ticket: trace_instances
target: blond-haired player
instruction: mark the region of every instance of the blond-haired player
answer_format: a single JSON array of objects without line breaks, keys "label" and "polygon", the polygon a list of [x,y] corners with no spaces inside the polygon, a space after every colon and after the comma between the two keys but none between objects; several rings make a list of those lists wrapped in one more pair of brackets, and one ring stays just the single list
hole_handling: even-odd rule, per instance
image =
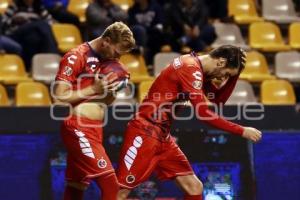
[{"label": "blond-haired player", "polygon": [[[71,118],[67,119],[62,123],[61,132],[62,138],[67,151],[66,186],[64,196],[64,200],[82,200],[84,191],[93,179],[101,190],[101,198],[107,200],[115,200],[119,187],[115,172],[102,144],[102,122],[104,118],[105,108],[104,104],[110,104],[114,98],[112,93],[119,84],[115,73],[110,73],[99,79],[99,75],[106,62],[117,61],[121,55],[129,51],[134,47],[135,43],[132,32],[123,22],[116,22],[106,28],[102,35],[91,41],[82,44],[66,53],[61,61],[59,70],[56,77],[56,85],[54,93],[57,101],[72,104],[72,114]],[[102,95],[102,98],[94,98],[92,97]]]}]

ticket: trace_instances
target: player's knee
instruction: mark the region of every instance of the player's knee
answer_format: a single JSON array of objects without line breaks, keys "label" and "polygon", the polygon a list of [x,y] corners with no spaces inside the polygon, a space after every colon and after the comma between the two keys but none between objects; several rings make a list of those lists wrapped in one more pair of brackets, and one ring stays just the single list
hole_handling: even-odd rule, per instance
[{"label": "player's knee", "polygon": [[72,187],[79,190],[86,190],[88,186],[89,185],[87,185],[80,183],[76,182],[72,182],[68,181],[67,184],[68,187]]},{"label": "player's knee", "polygon": [[201,181],[197,179],[195,179],[191,180],[188,184],[187,191],[186,191],[188,195],[198,195],[202,194],[203,190],[203,185]]},{"label": "player's knee", "polygon": [[129,194],[130,192],[130,190],[126,189],[120,189],[117,196],[117,200],[125,200]]}]

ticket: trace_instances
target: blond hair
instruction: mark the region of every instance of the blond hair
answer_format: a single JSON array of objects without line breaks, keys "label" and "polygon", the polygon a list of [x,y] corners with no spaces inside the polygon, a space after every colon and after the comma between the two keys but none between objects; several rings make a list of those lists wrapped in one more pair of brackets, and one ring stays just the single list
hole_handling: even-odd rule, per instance
[{"label": "blond hair", "polygon": [[102,33],[101,37],[106,37],[110,38],[113,44],[121,43],[120,44],[124,51],[128,51],[135,47],[135,40],[132,32],[127,25],[122,22],[115,22],[106,28],[104,32]]}]

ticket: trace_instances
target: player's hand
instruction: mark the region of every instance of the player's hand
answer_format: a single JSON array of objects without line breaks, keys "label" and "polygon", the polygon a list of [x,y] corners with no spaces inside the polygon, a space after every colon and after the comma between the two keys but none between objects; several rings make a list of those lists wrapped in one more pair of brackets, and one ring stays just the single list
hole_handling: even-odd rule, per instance
[{"label": "player's hand", "polygon": [[96,94],[102,94],[106,92],[111,92],[116,90],[118,86],[119,82],[120,81],[116,81],[118,77],[115,73],[111,72],[106,75],[101,77],[99,73],[96,73],[95,80],[93,86],[93,88]]},{"label": "player's hand", "polygon": [[261,141],[262,135],[261,131],[258,130],[254,128],[250,127],[244,127],[244,130],[242,136],[243,137],[252,141],[253,142],[258,142],[260,139]]}]

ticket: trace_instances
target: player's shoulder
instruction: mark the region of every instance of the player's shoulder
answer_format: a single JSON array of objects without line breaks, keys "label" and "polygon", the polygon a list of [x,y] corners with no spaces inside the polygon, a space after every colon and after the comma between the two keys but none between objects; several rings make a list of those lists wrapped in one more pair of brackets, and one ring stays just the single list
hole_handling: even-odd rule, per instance
[{"label": "player's shoulder", "polygon": [[197,62],[195,58],[192,54],[184,54],[186,55],[182,55],[181,58],[183,64],[187,66],[196,66],[197,64]]},{"label": "player's shoulder", "polygon": [[198,65],[198,64],[194,56],[190,54],[186,54],[184,55],[183,55],[174,59],[172,64],[175,69],[190,67],[197,67]]},{"label": "player's shoulder", "polygon": [[78,59],[84,59],[88,53],[89,49],[88,45],[85,43],[82,44],[76,47],[69,50],[64,56],[66,58],[71,56],[72,57]]}]

